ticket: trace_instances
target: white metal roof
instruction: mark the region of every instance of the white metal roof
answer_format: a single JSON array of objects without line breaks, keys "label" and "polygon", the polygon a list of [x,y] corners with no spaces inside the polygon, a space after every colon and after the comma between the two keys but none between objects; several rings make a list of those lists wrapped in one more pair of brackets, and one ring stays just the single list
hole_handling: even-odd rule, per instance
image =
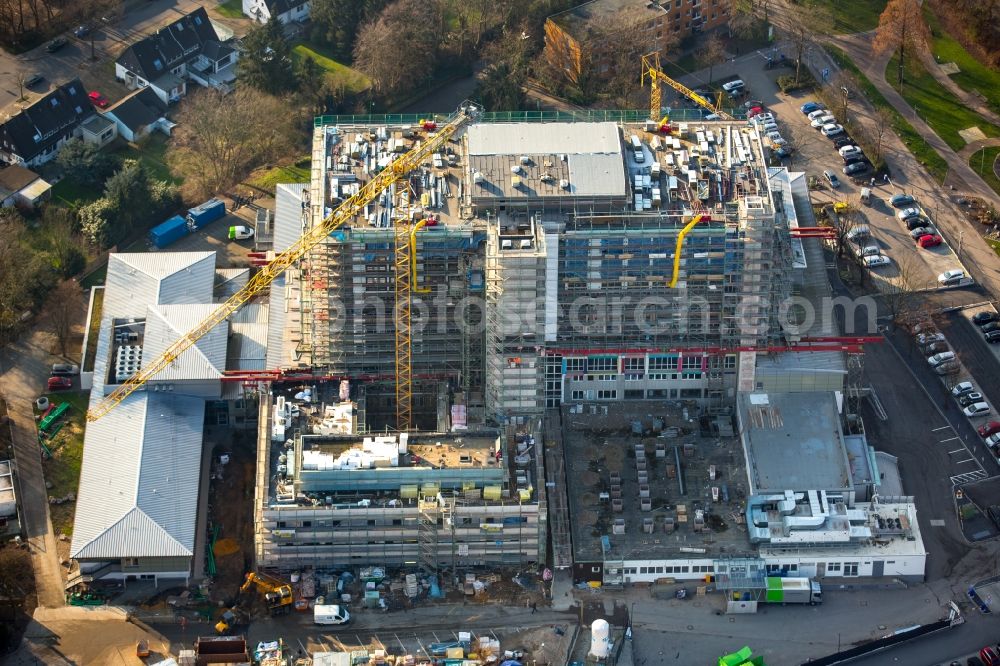
[{"label": "white metal roof", "polygon": [[[168,393],[137,392],[102,418],[89,424],[86,433],[71,552],[73,558],[99,558],[191,556],[193,552],[202,446],[204,400]],[[91,395],[92,406],[102,397],[103,391],[95,390]]]},{"label": "white metal roof", "polygon": [[244,306],[231,318],[229,328],[229,343],[227,349],[226,370],[264,370],[266,364],[269,308],[267,304],[250,303]]},{"label": "white metal roof", "polygon": [[589,122],[567,123],[484,123],[473,125],[467,130],[469,155],[565,154],[569,155],[593,153],[603,154],[621,153],[621,143],[618,126],[613,122]]},{"label": "white metal roof", "polygon": [[211,302],[214,280],[215,252],[149,252],[139,253],[111,254],[109,259],[102,319],[145,316],[147,306],[152,304],[203,303]]},{"label": "white metal roof", "polygon": [[[203,304],[171,305],[151,305],[147,310],[145,333],[142,358],[151,360],[159,357],[166,348],[175,342],[210,314],[217,306],[211,303]],[[173,363],[156,375],[156,382],[208,379],[219,379],[225,367],[228,321],[224,321],[215,327],[179,356]]]}]

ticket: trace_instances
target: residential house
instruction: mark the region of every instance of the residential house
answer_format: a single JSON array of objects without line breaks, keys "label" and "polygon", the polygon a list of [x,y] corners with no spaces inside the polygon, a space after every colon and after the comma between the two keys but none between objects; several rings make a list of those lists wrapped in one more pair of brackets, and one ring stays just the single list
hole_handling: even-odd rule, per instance
[{"label": "residential house", "polygon": [[84,142],[93,144],[99,148],[105,146],[116,138],[118,134],[116,124],[102,115],[95,115],[82,124],[80,128],[81,132],[81,137]]},{"label": "residential house", "polygon": [[551,65],[565,71],[572,81],[577,81],[584,68],[590,66],[596,67],[598,72],[606,71],[608,65],[601,62],[615,47],[600,37],[609,30],[628,29],[628,34],[621,37],[640,43],[644,53],[658,52],[664,53],[683,39],[726,24],[729,16],[725,0],[593,0],[548,17],[545,23],[545,57]]},{"label": "residential house", "polygon": [[66,141],[81,134],[80,125],[96,115],[86,89],[79,79],[74,79],[47,93],[27,107],[0,124],[0,161],[10,164],[22,164],[28,166],[39,166],[53,159]]},{"label": "residential house", "polygon": [[0,205],[7,207],[17,206],[24,208],[35,208],[51,197],[51,185],[34,172],[19,165],[12,165],[0,170]]},{"label": "residential house", "polygon": [[166,105],[151,88],[147,87],[134,91],[119,101],[100,112],[103,116],[116,124],[119,135],[129,142],[135,142],[150,134],[153,130],[159,130],[168,136],[174,124],[165,118]]},{"label": "residential house", "polygon": [[193,80],[200,85],[228,91],[235,78],[235,65],[238,55],[236,49],[222,42],[204,8],[199,8],[128,47],[118,58],[115,64],[116,77],[130,88],[151,88],[165,105],[174,102],[187,94],[187,80]]},{"label": "residential house", "polygon": [[273,17],[284,24],[296,22],[303,22],[309,19],[311,8],[311,0],[243,0],[242,6],[244,14],[252,19],[261,23],[266,23]]}]

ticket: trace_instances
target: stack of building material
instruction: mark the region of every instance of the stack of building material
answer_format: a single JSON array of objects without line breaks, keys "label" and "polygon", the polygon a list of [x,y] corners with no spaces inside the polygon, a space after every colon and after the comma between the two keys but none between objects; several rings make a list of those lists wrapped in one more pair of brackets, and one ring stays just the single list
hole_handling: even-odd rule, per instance
[{"label": "stack of building material", "polygon": [[418,595],[419,589],[416,574],[407,574],[405,578],[405,586],[404,591],[407,597],[412,599]]}]

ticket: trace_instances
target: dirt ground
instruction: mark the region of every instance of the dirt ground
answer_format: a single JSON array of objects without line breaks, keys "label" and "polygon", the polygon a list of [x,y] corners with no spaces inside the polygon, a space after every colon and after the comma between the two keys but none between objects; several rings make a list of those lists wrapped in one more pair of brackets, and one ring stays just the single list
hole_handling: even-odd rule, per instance
[{"label": "dirt ground", "polygon": [[[210,481],[208,525],[210,534],[217,526],[219,530],[215,550],[215,556],[217,571],[212,583],[211,600],[229,603],[234,600],[247,572],[247,566],[252,561],[253,541],[253,529],[251,517],[251,509],[254,490],[254,433],[236,432],[233,436],[233,445],[230,451],[230,463],[220,469],[222,478]],[[217,461],[221,448],[213,457],[213,461]],[[213,473],[220,468],[214,466]]]}]

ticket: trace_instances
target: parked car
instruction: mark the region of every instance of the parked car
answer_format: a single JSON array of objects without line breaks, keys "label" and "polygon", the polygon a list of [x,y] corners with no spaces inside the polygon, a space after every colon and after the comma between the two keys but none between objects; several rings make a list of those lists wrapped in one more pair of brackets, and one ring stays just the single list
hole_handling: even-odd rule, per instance
[{"label": "parked car", "polygon": [[917,335],[916,341],[919,346],[924,346],[938,342],[942,342],[946,340],[943,334],[935,331],[936,332],[925,332]]},{"label": "parked car", "polygon": [[843,158],[845,166],[856,164],[863,164],[868,165],[867,157],[862,154],[853,154]]},{"label": "parked car", "polygon": [[984,438],[997,433],[1000,433],[1000,422],[996,421],[990,421],[990,422],[979,427],[977,431],[980,436]]},{"label": "parked car", "polygon": [[877,245],[868,245],[861,247],[858,251],[859,256],[873,256],[881,254],[881,248]]},{"label": "parked car", "polygon": [[942,239],[940,235],[932,234],[926,234],[917,239],[917,244],[919,247],[924,249],[938,246],[942,244]]},{"label": "parked car", "polygon": [[960,396],[968,393],[974,391],[974,386],[971,382],[967,381],[963,381],[955,385],[951,388],[951,392],[953,396]]},{"label": "parked car", "polygon": [[44,76],[39,73],[34,73],[26,77],[24,81],[24,87],[31,88],[38,85],[44,80]]},{"label": "parked car", "polygon": [[1000,330],[1000,322],[988,322],[980,327],[981,332],[985,334],[991,332],[995,331]]},{"label": "parked car", "polygon": [[827,113],[818,116],[811,120],[811,126],[817,129],[820,129],[826,125],[833,124],[837,123],[835,117]]},{"label": "parked car", "polygon": [[736,79],[736,80],[725,83],[722,84],[722,89],[728,93],[732,94],[733,91],[744,87],[745,83],[741,79]]},{"label": "parked car", "polygon": [[833,123],[830,123],[825,125],[821,128],[821,132],[824,136],[829,137],[833,137],[843,133],[845,131],[841,125]]},{"label": "parked car", "polygon": [[831,187],[835,189],[840,187],[840,182],[838,177],[832,171],[828,170],[824,170],[823,173],[824,178],[828,181]]},{"label": "parked car", "polygon": [[87,24],[83,24],[76,27],[73,32],[74,36],[78,38],[82,38],[86,36],[91,32],[91,28]]},{"label": "parked car", "polygon": [[976,391],[968,393],[960,397],[958,401],[963,408],[975,403],[984,401],[984,397],[982,393]]},{"label": "parked car", "polygon": [[907,229],[911,231],[917,228],[922,227],[927,227],[930,225],[930,221],[926,217],[920,216],[912,217],[904,220],[904,224],[906,225]]},{"label": "parked car", "polygon": [[891,264],[891,259],[885,255],[876,255],[874,256],[866,256],[862,258],[864,265],[869,268],[883,267]]},{"label": "parked car", "polygon": [[50,391],[66,390],[72,388],[72,381],[69,377],[59,376],[49,377],[47,381],[47,389]]},{"label": "parked car", "polygon": [[57,37],[51,41],[46,45],[45,50],[49,53],[54,53],[62,48],[67,45],[68,41],[65,37]]},{"label": "parked car", "polygon": [[891,206],[895,208],[903,208],[915,203],[916,201],[914,197],[908,194],[897,194],[892,196],[889,201]]},{"label": "parked car", "polygon": [[749,120],[760,114],[764,113],[764,108],[758,105],[748,106],[747,117]]},{"label": "parked car", "polygon": [[1000,666],[1000,653],[997,652],[997,649],[991,646],[986,646],[979,651],[979,658],[983,661],[986,666]]},{"label": "parked car", "polygon": [[761,127],[761,131],[766,134],[775,133],[779,133],[779,128],[777,124],[773,122],[766,122]]},{"label": "parked car", "polygon": [[859,225],[846,232],[845,237],[850,241],[855,242],[859,242],[867,238],[870,234],[870,228],[866,225]]},{"label": "parked car", "polygon": [[923,348],[923,352],[926,356],[930,356],[939,353],[945,352],[950,350],[949,345],[945,342],[936,342],[930,344]]},{"label": "parked car", "polygon": [[1000,433],[996,433],[985,438],[984,443],[991,449],[996,449],[999,444],[1000,446]]},{"label": "parked car", "polygon": [[779,132],[775,131],[771,131],[766,134],[766,137],[769,141],[772,146],[782,146],[787,144],[787,141],[781,136]]},{"label": "parked car", "polygon": [[843,157],[846,157],[853,154],[862,154],[863,152],[861,148],[855,145],[851,144],[851,145],[844,146],[838,149],[838,153]]},{"label": "parked car", "polygon": [[852,145],[856,142],[848,135],[845,133],[838,136],[833,139],[833,143],[834,147],[838,149],[847,145]]},{"label": "parked car", "polygon": [[987,343],[992,344],[1000,343],[1000,331],[990,331],[985,334],[984,338]]},{"label": "parked car", "polygon": [[819,103],[814,101],[810,101],[800,106],[800,110],[802,113],[807,115],[819,110],[823,110],[823,106]]},{"label": "parked car", "polygon": [[91,103],[100,108],[106,108],[109,104],[107,98],[97,91],[90,91],[88,94],[88,98],[90,99]]},{"label": "parked car", "polygon": [[865,161],[856,161],[845,166],[842,170],[845,175],[854,176],[867,172],[871,166]]},{"label": "parked car", "polygon": [[971,319],[974,324],[978,326],[982,326],[986,324],[1000,320],[1000,316],[998,313],[991,311],[985,311],[974,314]]},{"label": "parked car", "polygon": [[964,271],[960,269],[951,269],[938,275],[937,279],[940,284],[946,286],[956,284],[965,277]]},{"label": "parked car", "polygon": [[954,374],[961,370],[961,365],[956,361],[949,361],[941,364],[933,369],[936,374],[943,376]]},{"label": "parked car", "polygon": [[913,229],[909,232],[911,237],[915,242],[920,238],[927,235],[931,235],[936,233],[936,231],[933,227],[927,226],[918,226]]},{"label": "parked car", "polygon": [[79,366],[70,364],[57,363],[52,365],[51,370],[51,376],[71,376],[79,374]]},{"label": "parked car", "polygon": [[917,217],[921,215],[921,210],[917,207],[908,207],[899,211],[897,214],[898,219],[905,221],[910,218]]},{"label": "parked car", "polygon": [[976,402],[964,408],[962,413],[969,418],[981,416],[990,413],[991,409],[988,403],[984,402]]},{"label": "parked car", "polygon": [[933,355],[927,359],[929,365],[933,367],[948,361],[952,361],[956,359],[955,353],[951,351]]},{"label": "parked car", "polygon": [[[776,120],[775,116],[769,112],[759,112],[752,117],[752,121],[758,124],[764,123],[775,122]],[[759,109],[761,107],[755,107]]]},{"label": "parked car", "polygon": [[772,154],[780,159],[783,159],[791,156],[793,152],[792,148],[787,145],[783,146],[779,146],[772,149]]}]

